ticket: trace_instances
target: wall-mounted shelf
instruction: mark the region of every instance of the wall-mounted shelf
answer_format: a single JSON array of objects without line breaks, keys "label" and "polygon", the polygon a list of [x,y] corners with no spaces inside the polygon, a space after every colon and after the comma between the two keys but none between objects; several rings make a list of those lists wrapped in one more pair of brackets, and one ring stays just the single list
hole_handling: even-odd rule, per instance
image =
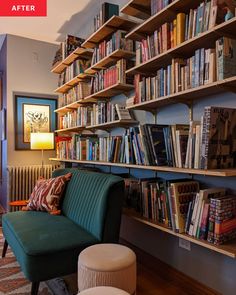
[{"label": "wall-mounted shelf", "polygon": [[196,7],[203,1],[199,0],[195,0],[193,4],[193,0],[176,0],[154,15],[149,18],[144,22],[138,26],[128,33],[126,37],[130,39],[137,40],[141,40],[145,34],[150,34],[155,31],[158,27],[164,23],[172,21],[176,16],[179,12],[186,12],[191,8]]},{"label": "wall-mounted shelf", "polygon": [[58,161],[72,163],[88,164],[104,166],[111,166],[124,168],[131,169],[140,169],[153,171],[168,172],[181,173],[197,175],[213,176],[222,177],[235,177],[236,175],[236,169],[215,169],[211,170],[195,169],[178,168],[174,167],[160,166],[146,166],[129,164],[117,163],[106,162],[96,161],[80,161],[76,160],[64,159],[50,158],[50,160],[54,161]]},{"label": "wall-mounted shelf", "polygon": [[138,123],[137,121],[131,120],[115,120],[117,121],[109,122],[105,123],[91,126],[86,127],[87,130],[99,129],[102,130],[107,130],[115,128],[127,128],[132,125],[137,125]]},{"label": "wall-mounted shelf", "polygon": [[118,95],[125,92],[128,92],[134,89],[134,85],[128,84],[118,83],[111,86],[84,98],[84,102],[88,102],[92,99],[94,102],[94,99],[100,99],[109,98],[113,96]]},{"label": "wall-mounted shelf", "polygon": [[92,75],[101,70],[102,69],[109,67],[110,65],[115,63],[118,60],[122,58],[127,59],[131,58],[135,56],[135,53],[130,51],[119,49],[116,50],[111,53],[111,54],[105,57],[96,63],[86,70],[85,71],[86,74]]},{"label": "wall-mounted shelf", "polygon": [[206,47],[206,43],[208,48],[215,45],[215,41],[221,36],[226,35],[236,36],[236,29],[235,31],[236,23],[236,16],[234,18],[211,29],[197,36],[185,41],[179,45],[166,51],[166,52],[160,54],[150,59],[145,62],[130,69],[125,72],[129,75],[133,75],[136,73],[144,73],[147,75],[152,73],[161,68],[166,66],[171,63],[172,58],[176,57],[176,56],[185,58],[189,57],[194,54],[195,50],[202,47]]},{"label": "wall-mounted shelf", "polygon": [[89,78],[89,75],[84,73],[82,73],[78,75],[69,81],[59,87],[54,91],[57,93],[65,93],[69,91],[67,90],[69,90],[75,86],[80,82],[85,80]]},{"label": "wall-mounted shelf", "polygon": [[73,62],[77,59],[79,58],[88,59],[92,57],[93,52],[91,49],[87,49],[79,47],[67,57],[62,61],[51,69],[52,74],[53,73],[60,74]]},{"label": "wall-mounted shelf", "polygon": [[175,232],[161,224],[158,223],[143,217],[138,213],[131,209],[124,209],[123,213],[127,216],[133,219],[152,227],[172,235],[198,245],[217,252],[230,257],[232,258],[236,258],[236,240],[233,240],[225,244],[218,246],[215,245],[203,240],[197,239],[187,235],[188,234],[180,234]]},{"label": "wall-mounted shelf", "polygon": [[125,17],[117,16],[113,16],[103,25],[95,32],[89,37],[86,40],[82,45],[82,47],[87,48],[93,48],[97,45],[96,44],[102,41],[107,37],[114,32],[119,29],[128,31],[138,25],[138,22],[132,20]]},{"label": "wall-mounted shelf", "polygon": [[151,8],[150,10],[151,4],[151,0],[130,0],[120,11],[120,12],[131,16],[146,20],[148,18],[151,16]]},{"label": "wall-mounted shelf", "polygon": [[86,129],[86,127],[84,126],[77,126],[73,127],[67,128],[55,130],[55,132],[59,133],[70,132],[80,132]]},{"label": "wall-mounted shelf", "polygon": [[130,84],[117,83],[107,88],[95,93],[88,96],[83,99],[77,101],[62,107],[55,110],[55,112],[60,113],[64,113],[70,110],[70,109],[74,109],[78,108],[79,105],[94,103],[95,103],[100,99],[105,100],[103,99],[108,99],[113,96],[116,95],[118,95],[125,92],[128,92],[134,89],[134,86]]},{"label": "wall-mounted shelf", "polygon": [[228,91],[236,92],[236,76],[234,77],[228,78],[224,80],[218,81],[197,87],[186,90],[166,96],[161,97],[136,104],[127,107],[127,109],[138,110],[153,111],[153,109],[157,109],[165,106],[174,104],[179,103],[190,103],[191,101],[198,100],[202,99],[203,96],[206,96]]}]

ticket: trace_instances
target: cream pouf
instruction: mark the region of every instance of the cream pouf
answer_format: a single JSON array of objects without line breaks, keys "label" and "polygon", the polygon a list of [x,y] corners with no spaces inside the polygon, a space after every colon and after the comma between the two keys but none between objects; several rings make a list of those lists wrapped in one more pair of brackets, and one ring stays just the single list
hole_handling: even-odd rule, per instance
[{"label": "cream pouf", "polygon": [[112,287],[108,287],[100,286],[98,287],[90,288],[83,291],[78,294],[79,295],[128,295],[130,294],[120,289]]},{"label": "cream pouf", "polygon": [[136,255],[132,250],[125,246],[117,244],[98,244],[89,247],[82,251],[79,256],[78,263],[78,288],[80,292],[87,289],[98,286],[110,286],[118,288],[124,290],[130,294],[134,294],[136,290]]}]

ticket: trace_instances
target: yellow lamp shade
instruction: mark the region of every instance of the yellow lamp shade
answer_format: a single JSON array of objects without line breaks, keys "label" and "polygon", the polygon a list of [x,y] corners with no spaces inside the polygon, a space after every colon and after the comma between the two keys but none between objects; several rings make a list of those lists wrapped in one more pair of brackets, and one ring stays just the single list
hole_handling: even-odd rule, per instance
[{"label": "yellow lamp shade", "polygon": [[38,149],[45,150],[54,149],[54,133],[31,133],[30,144],[30,148],[34,150],[35,149],[40,150]]}]

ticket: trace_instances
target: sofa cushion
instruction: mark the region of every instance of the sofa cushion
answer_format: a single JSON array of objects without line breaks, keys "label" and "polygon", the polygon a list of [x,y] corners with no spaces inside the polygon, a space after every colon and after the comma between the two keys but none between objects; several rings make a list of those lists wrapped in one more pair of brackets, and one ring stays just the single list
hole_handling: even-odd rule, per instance
[{"label": "sofa cushion", "polygon": [[32,211],[27,213],[28,212],[18,211],[20,212],[9,213],[3,217],[4,221],[4,232],[9,230],[9,233],[14,235],[26,254],[31,255],[41,255],[53,253],[63,250],[69,250],[88,243],[95,243],[99,242],[93,235],[84,230],[79,226],[64,216],[54,216],[47,214],[44,212],[37,213]]},{"label": "sofa cushion", "polygon": [[20,211],[6,214],[3,218],[3,233],[10,245],[13,245],[12,249],[26,277],[31,281],[40,281],[49,279],[55,277],[55,267],[58,276],[76,272],[77,268],[77,259],[80,252],[87,247],[100,242],[95,237],[83,229],[64,216],[54,216],[44,212],[26,211],[28,212]]},{"label": "sofa cushion", "polygon": [[53,178],[47,179],[39,179],[36,184],[31,194],[27,208],[29,210],[46,211],[51,212],[59,209],[60,200],[61,198],[67,181],[69,181],[71,177],[71,173],[67,173],[67,174]]}]

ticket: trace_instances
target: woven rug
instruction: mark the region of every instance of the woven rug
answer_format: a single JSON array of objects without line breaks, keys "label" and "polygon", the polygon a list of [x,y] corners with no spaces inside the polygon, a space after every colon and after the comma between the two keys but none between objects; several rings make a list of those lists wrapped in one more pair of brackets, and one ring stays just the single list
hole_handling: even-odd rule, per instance
[{"label": "woven rug", "polygon": [[[0,295],[30,295],[31,287],[31,283],[25,278],[15,257],[10,248],[8,246],[8,250],[5,258],[0,258]],[[57,278],[57,279],[52,280],[45,282],[41,282],[39,290],[38,295],[71,295],[74,293],[69,292],[65,283],[64,279]],[[2,230],[0,227],[0,255],[2,254],[2,250],[4,242],[4,239],[2,234]]]}]

